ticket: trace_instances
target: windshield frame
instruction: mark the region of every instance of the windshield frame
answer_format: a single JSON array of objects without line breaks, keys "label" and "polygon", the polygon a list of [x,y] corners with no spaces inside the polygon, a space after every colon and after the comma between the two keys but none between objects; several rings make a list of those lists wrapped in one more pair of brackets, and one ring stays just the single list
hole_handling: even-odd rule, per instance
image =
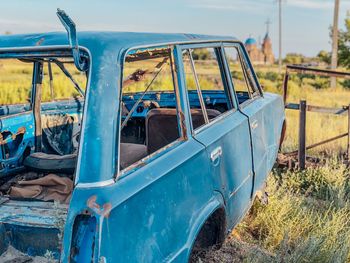
[{"label": "windshield frame", "polygon": [[[81,88],[74,78],[64,65],[65,63],[60,62],[57,58],[73,58],[72,51],[70,47],[61,46],[44,48],[43,47],[35,48],[31,47],[25,48],[0,49],[0,60],[12,59],[23,60],[24,64],[26,59],[28,62],[33,64],[32,78],[32,83],[35,74],[34,68],[34,64],[36,63],[35,59],[43,59],[43,62],[48,63],[47,59],[52,58],[56,58],[50,62],[55,64],[66,77],[71,81],[73,85],[75,90],[85,99],[86,95],[86,91],[89,85],[90,74],[91,72],[90,66],[86,73],[86,81],[85,92]],[[29,105],[27,112],[32,110],[33,98],[33,82],[31,85],[31,96],[28,103],[18,103],[12,105]],[[91,64],[90,58],[90,54],[86,48],[82,48],[82,54],[89,62]],[[75,65],[74,64],[74,59],[71,64]],[[75,68],[80,71],[77,67]]]},{"label": "windshield frame", "polygon": [[[62,58],[69,57],[73,58],[72,48],[70,46],[62,45],[51,45],[53,46],[31,47],[0,48],[0,59],[8,59],[29,58],[33,58],[38,57],[47,58],[51,57]],[[89,49],[82,46],[78,46],[81,52],[88,60],[89,65],[86,76],[87,78],[86,87],[84,95],[84,102],[83,109],[82,122],[80,130],[81,134],[79,142],[77,160],[76,168],[73,176],[74,180],[74,188],[79,181],[80,166],[81,162],[82,148],[81,146],[84,141],[84,133],[86,120],[87,110],[88,109],[87,104],[88,104],[87,99],[88,93],[90,89],[90,85],[92,76],[92,55]],[[33,101],[33,93],[32,91],[31,105]],[[33,110],[31,106],[30,110]]]}]

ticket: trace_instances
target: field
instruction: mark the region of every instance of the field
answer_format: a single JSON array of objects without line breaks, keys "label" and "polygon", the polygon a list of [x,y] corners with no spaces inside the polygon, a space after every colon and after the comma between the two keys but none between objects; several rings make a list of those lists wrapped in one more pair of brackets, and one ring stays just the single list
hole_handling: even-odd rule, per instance
[{"label": "field", "polygon": [[[30,100],[31,94],[30,90],[31,90],[33,70],[33,65],[34,64],[11,59],[12,60],[0,60],[0,105],[23,104],[28,104]],[[66,77],[58,67],[52,63],[53,89],[51,94],[50,85],[50,81],[47,62],[46,64],[45,62],[43,70],[44,76],[43,75],[42,100],[44,102],[54,99],[62,99],[77,96],[79,95],[68,77]],[[82,88],[85,88],[86,78],[77,70],[75,68],[73,64],[65,64],[65,66]]]},{"label": "field", "polygon": [[[199,258],[197,262],[350,262],[350,175],[349,170],[343,163],[339,153],[346,151],[346,138],[307,152],[311,155],[327,156],[326,166],[310,168],[303,172],[275,169],[268,178],[269,204],[265,205],[257,201],[220,250],[214,249]],[[350,89],[345,88],[340,79],[336,90],[330,90],[327,86],[330,81],[326,78],[294,75],[291,79],[289,86],[290,90],[288,101],[297,103],[301,99],[306,99],[309,104],[321,106],[339,107],[350,104]],[[31,83],[32,69],[30,64],[21,62],[11,63],[0,61],[0,105],[16,103],[27,103],[30,96],[29,90]],[[347,122],[344,116],[331,116],[312,113],[307,114],[307,145],[347,132]],[[277,73],[277,67],[257,67],[257,73],[264,90],[281,94],[283,77]],[[297,149],[298,112],[287,111],[287,135],[281,151],[287,152]],[[54,97],[58,99],[77,95],[73,87],[67,92],[64,88],[72,85],[68,79],[60,74],[58,69],[54,69]],[[160,75],[155,85],[168,89],[172,84],[170,79]],[[50,100],[48,74],[46,70],[44,77],[44,101]],[[83,87],[85,79],[80,73],[70,68],[73,75]],[[138,90],[143,87],[137,85],[128,87],[127,92]],[[198,74],[211,74],[210,65]],[[138,68],[130,68],[127,74]]]}]

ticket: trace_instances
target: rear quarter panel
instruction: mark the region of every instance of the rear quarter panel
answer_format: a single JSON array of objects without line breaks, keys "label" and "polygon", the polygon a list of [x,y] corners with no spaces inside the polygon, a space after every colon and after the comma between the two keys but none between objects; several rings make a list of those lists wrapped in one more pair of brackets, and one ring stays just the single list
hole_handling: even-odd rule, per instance
[{"label": "rear quarter panel", "polygon": [[[256,118],[260,120],[259,125],[262,125],[262,127],[252,131],[253,142],[253,147],[257,153],[254,157],[254,168],[257,174],[255,185],[255,190],[260,190],[263,188],[266,178],[271,171],[275,163],[279,149],[283,123],[285,120],[285,116],[284,105],[282,97],[276,94],[265,92],[263,98],[258,99],[253,102],[254,105],[258,110]],[[260,134],[253,134],[255,132]]]},{"label": "rear quarter panel", "polygon": [[[208,162],[204,162],[207,158],[205,148],[197,142],[190,139],[141,168],[121,179],[112,185],[99,188],[76,188],[73,195],[65,231],[63,261],[68,260],[71,240],[73,222],[76,215],[85,210],[97,217],[98,224],[96,253],[106,258],[106,262],[153,262],[172,261],[183,262],[187,260],[193,242],[204,220],[217,208],[224,205],[220,194],[213,194],[213,186]],[[96,197],[96,204],[91,206],[91,197]],[[109,210],[104,214],[103,209]]]}]

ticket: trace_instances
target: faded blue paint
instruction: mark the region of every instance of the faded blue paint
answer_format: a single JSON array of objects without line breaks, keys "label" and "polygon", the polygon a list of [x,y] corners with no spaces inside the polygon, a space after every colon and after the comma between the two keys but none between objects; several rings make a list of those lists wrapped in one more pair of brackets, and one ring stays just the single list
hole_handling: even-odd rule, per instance
[{"label": "faded blue paint", "polygon": [[[277,153],[284,115],[282,99],[278,95],[267,94],[240,108],[237,96],[234,102],[236,110],[230,111],[197,134],[191,133],[190,115],[187,96],[183,72],[181,44],[213,42],[237,42],[235,38],[182,34],[156,34],[134,33],[92,32],[78,33],[79,43],[90,59],[90,72],[85,101],[82,131],[75,185],[64,230],[63,248],[60,255],[62,262],[68,262],[73,248],[81,248],[82,256],[94,254],[94,262],[104,259],[108,262],[149,262],[168,261],[183,262],[188,260],[193,243],[205,221],[213,212],[220,208],[226,212],[226,230],[232,229],[244,215],[249,208],[257,190],[261,187],[274,162]],[[179,88],[180,110],[184,114],[187,140],[177,141],[164,151],[148,160],[145,165],[135,169],[115,180],[117,169],[119,112],[123,59],[129,48],[175,44],[174,53]],[[25,54],[42,51],[46,49],[68,48],[67,36],[63,32],[31,35],[5,36],[0,37],[0,57],[5,57],[16,51]],[[90,226],[95,223],[89,220],[79,228],[87,234],[87,240],[81,240],[73,236],[73,226],[80,224],[81,214],[90,214],[96,218],[96,228]],[[212,163],[210,154],[220,146],[223,154]],[[174,103],[174,99],[169,95],[163,93],[161,103]],[[219,100],[221,94],[209,94],[210,99]],[[252,127],[256,120],[258,125],[251,133]],[[228,68],[225,63],[225,71],[228,76]],[[233,83],[229,84],[233,95]],[[250,70],[255,72],[249,62]],[[92,235],[96,241],[91,242]],[[90,246],[81,247],[84,243]]]}]

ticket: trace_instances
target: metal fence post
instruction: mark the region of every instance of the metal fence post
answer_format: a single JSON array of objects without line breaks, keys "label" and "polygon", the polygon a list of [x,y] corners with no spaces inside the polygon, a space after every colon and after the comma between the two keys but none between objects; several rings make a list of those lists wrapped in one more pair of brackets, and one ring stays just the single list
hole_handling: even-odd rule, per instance
[{"label": "metal fence post", "polygon": [[348,138],[347,153],[347,159],[350,160],[350,104],[348,107]]},{"label": "metal fence post", "polygon": [[307,103],[305,100],[301,100],[300,103],[299,125],[299,145],[298,154],[299,168],[300,170],[304,170],[306,166],[306,115]]},{"label": "metal fence post", "polygon": [[286,106],[287,101],[288,89],[289,73],[288,70],[287,70],[284,77],[283,84],[283,97],[284,103]]}]

